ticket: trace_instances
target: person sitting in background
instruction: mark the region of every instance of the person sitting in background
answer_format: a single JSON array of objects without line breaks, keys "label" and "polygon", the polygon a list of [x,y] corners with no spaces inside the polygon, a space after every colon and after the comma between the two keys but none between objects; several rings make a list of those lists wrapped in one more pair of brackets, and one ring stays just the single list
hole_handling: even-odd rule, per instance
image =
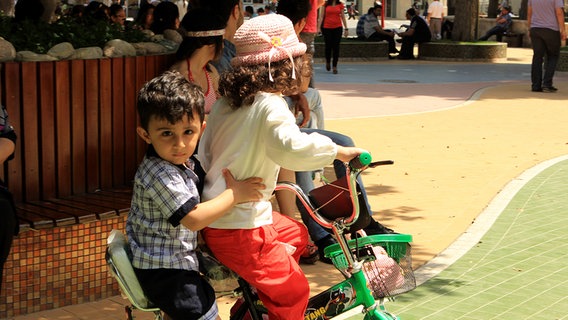
[{"label": "person sitting in background", "polygon": [[152,4],[148,3],[147,1],[143,1],[139,11],[138,12],[135,20],[134,23],[135,28],[137,28],[143,30],[150,30],[153,20],[153,16],[155,8],[156,7]]},{"label": "person sitting in background", "polygon": [[103,3],[98,1],[92,1],[85,7],[85,11],[83,16],[88,19],[93,19],[97,20],[108,21],[109,19],[109,7]]},{"label": "person sitting in background", "polygon": [[398,34],[401,38],[402,44],[398,59],[414,59],[414,54],[413,52],[415,43],[419,43],[418,44],[431,41],[432,36],[430,29],[425,20],[417,15],[415,9],[411,8],[406,11],[406,18],[410,20],[410,25],[406,31]]},{"label": "person sitting in background", "polygon": [[249,19],[254,17],[258,15],[254,12],[254,8],[250,5],[245,7],[244,17]]},{"label": "person sitting in background", "polygon": [[124,8],[119,4],[112,4],[109,8],[110,19],[111,23],[113,23],[121,26],[124,27],[126,19],[126,14]]},{"label": "person sitting in background", "polygon": [[160,2],[156,7],[153,14],[153,20],[150,30],[156,34],[163,34],[165,39],[171,40],[177,43],[181,43],[183,39],[182,35],[177,31],[180,25],[179,10],[176,4],[170,2],[164,1],[166,2]]},{"label": "person sitting in background", "polygon": [[[363,22],[363,30],[365,39],[369,41],[387,41],[389,46],[389,54],[394,54],[398,53],[395,43],[394,38],[395,33],[391,30],[384,30],[379,23],[378,18],[381,14],[382,6],[378,5],[374,5],[373,10],[369,10],[370,14],[367,14]],[[389,58],[393,58],[393,57],[389,55]]]},{"label": "person sitting in background", "polygon": [[367,12],[366,14],[361,15],[356,26],[356,34],[358,38],[362,39],[366,39],[364,31],[364,26],[367,16],[372,15],[372,11],[374,10],[374,7],[370,7]]},{"label": "person sitting in background", "polygon": [[505,6],[501,8],[501,13],[496,19],[496,25],[486,32],[483,36],[479,38],[479,41],[487,41],[491,36],[496,35],[499,42],[501,39],[501,35],[509,30],[512,24],[512,16],[510,12],[510,7]]}]

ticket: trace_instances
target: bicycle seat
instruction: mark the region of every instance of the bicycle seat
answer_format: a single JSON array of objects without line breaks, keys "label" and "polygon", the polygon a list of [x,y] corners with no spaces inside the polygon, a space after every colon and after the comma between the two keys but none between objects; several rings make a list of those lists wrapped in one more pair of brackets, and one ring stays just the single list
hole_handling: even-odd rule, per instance
[{"label": "bicycle seat", "polygon": [[[353,208],[347,184],[347,176],[312,190],[309,194],[310,201],[314,204],[320,214],[327,219],[333,221],[339,219],[352,217],[353,212]],[[347,232],[354,232],[367,226],[371,220],[371,216],[369,212],[364,198],[361,193],[359,184],[357,182],[357,194],[359,205],[359,215],[357,219],[348,225]]]},{"label": "bicycle seat", "polygon": [[[123,233],[117,230],[112,230],[107,240],[108,245],[105,257],[110,272],[117,281],[122,292],[128,299],[134,308],[146,312],[153,312],[156,319],[162,319],[160,309],[153,305],[147,298],[142,289],[131,264],[132,254],[126,239]],[[129,315],[128,319],[131,319],[131,315]]]}]

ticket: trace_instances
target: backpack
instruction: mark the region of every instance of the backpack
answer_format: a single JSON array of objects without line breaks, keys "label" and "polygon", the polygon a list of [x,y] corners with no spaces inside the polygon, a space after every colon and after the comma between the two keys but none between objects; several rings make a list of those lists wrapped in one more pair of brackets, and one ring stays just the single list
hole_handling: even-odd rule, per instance
[{"label": "backpack", "polygon": [[359,19],[356,28],[356,33],[358,37],[362,38],[366,38],[364,32],[364,24],[366,20],[367,16],[367,14],[363,14]]}]

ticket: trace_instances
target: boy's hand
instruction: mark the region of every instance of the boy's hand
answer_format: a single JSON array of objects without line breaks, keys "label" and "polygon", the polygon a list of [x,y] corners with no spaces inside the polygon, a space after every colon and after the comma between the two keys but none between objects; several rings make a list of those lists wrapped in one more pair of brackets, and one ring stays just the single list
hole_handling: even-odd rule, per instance
[{"label": "boy's hand", "polygon": [[236,180],[228,169],[223,169],[222,173],[226,183],[227,189],[232,189],[236,203],[253,202],[260,200],[262,198],[262,194],[258,190],[263,190],[267,187],[262,183],[262,178],[254,177],[239,181]]},{"label": "boy's hand", "polygon": [[344,162],[348,162],[357,156],[363,153],[368,151],[364,149],[355,147],[346,147],[338,146],[337,152],[336,159],[340,160]]}]

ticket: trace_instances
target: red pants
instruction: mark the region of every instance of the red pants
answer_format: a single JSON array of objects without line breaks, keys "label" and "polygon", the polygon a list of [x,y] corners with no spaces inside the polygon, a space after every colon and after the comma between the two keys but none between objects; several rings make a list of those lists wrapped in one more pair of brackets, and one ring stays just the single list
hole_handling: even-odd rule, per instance
[{"label": "red pants", "polygon": [[[234,271],[251,285],[257,289],[259,297],[267,309],[271,320],[303,320],[309,297],[309,287],[307,279],[298,264],[299,259],[306,247],[308,240],[307,230],[303,224],[279,213],[273,212],[273,224],[253,229],[221,229],[205,228],[202,233],[207,244],[219,261]],[[285,247],[280,242],[287,243],[297,248],[292,257],[287,253]]]}]

